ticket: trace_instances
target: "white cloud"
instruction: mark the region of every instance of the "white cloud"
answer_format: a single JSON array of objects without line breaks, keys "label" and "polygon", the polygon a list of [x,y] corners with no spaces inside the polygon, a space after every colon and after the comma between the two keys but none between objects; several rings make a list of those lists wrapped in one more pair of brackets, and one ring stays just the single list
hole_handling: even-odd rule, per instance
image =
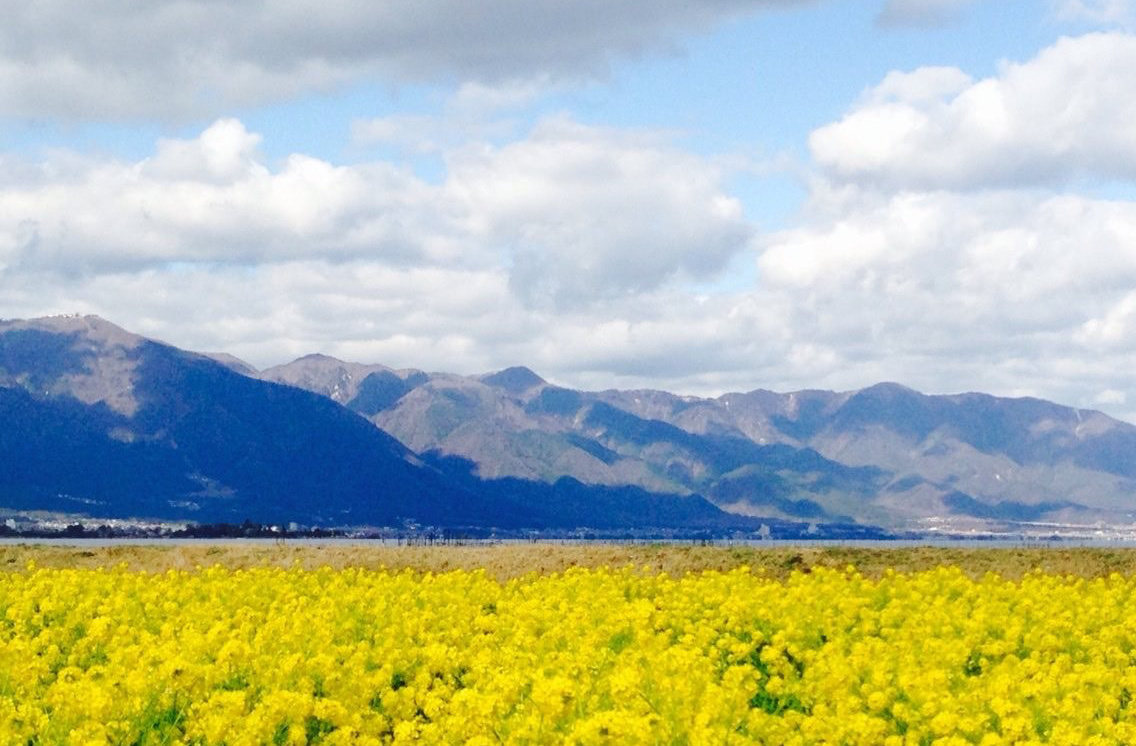
[{"label": "white cloud", "polygon": [[506,272],[513,292],[531,304],[586,306],[602,298],[654,289],[676,279],[711,276],[747,244],[751,231],[738,203],[723,191],[724,170],[716,164],[673,148],[663,135],[588,127],[565,119],[547,120],[522,139],[500,146],[471,144],[446,153],[448,170],[439,184],[427,183],[410,172],[381,162],[342,166],[296,153],[272,168],[258,154],[259,137],[234,119],[218,120],[194,140],[160,140],[153,156],[138,162],[98,160],[56,153],[43,163],[12,169],[14,177],[0,184],[0,264],[13,271],[83,274],[144,270],[189,263],[237,266],[302,261],[371,261],[390,267],[494,268]]},{"label": "white cloud", "polygon": [[262,138],[257,134],[248,132],[242,123],[234,119],[224,119],[216,122],[194,140],[183,140],[165,139],[158,142],[156,155],[141,166],[146,175],[173,181],[198,181],[221,184],[241,178],[252,172],[263,175],[267,172],[259,163],[257,150]]},{"label": "white cloud", "polygon": [[[1031,195],[1009,192],[997,195],[903,193],[883,199],[866,199],[858,208],[821,223],[772,235],[758,265],[767,288],[801,293],[811,306],[806,312],[828,308],[867,335],[875,327],[879,343],[898,340],[918,346],[983,344],[987,334],[1011,340],[1039,331],[1071,339],[1080,326],[1126,296],[1136,283],[1136,204],[1057,195],[1040,201]],[[847,331],[839,326],[830,332],[837,336]]]},{"label": "white cloud", "polygon": [[727,19],[772,6],[797,4],[808,0],[715,0],[693,3],[676,0],[653,2],[648,9],[633,0],[414,0],[315,2],[308,0],[235,0],[223,3],[201,0],[168,3],[38,0],[34,4],[8,1],[0,28],[0,115],[75,119],[161,116],[166,117],[204,116],[362,80],[382,80],[394,84],[459,79],[490,83],[514,80],[548,80],[603,75],[613,58],[666,50],[683,37],[703,31]]},{"label": "white cloud", "polygon": [[525,140],[500,148],[478,147],[464,149],[449,158],[449,176],[444,191],[462,211],[463,233],[505,250],[511,258],[511,287],[531,305],[567,306],[652,289],[679,275],[698,279],[717,274],[734,254],[746,246],[752,232],[737,201],[722,191],[723,171],[702,159],[677,150],[650,133],[624,132],[586,127],[564,119],[546,120]]},{"label": "white cloud", "polygon": [[1100,313],[1087,320],[1082,324],[1077,337],[1080,343],[1098,353],[1136,348],[1136,290],[1116,299]]},{"label": "white cloud", "polygon": [[754,304],[781,309],[796,344],[816,357],[828,381],[898,380],[923,389],[950,391],[961,388],[1038,395],[1079,406],[1094,406],[1098,391],[1109,389],[1134,393],[1125,372],[1136,351],[1136,309],[1131,288],[1136,286],[1136,203],[1019,191],[971,193],[904,192],[886,196],[870,190],[826,204],[807,225],[770,236],[759,262],[760,287],[754,294]]},{"label": "white cloud", "polygon": [[1085,176],[1120,179],[1136,179],[1136,99],[1129,94],[1136,70],[1136,35],[1109,33],[1062,39],[1026,63],[1004,64],[998,76],[972,82],[959,70],[925,67],[910,73],[890,75],[842,120],[814,131],[809,142],[817,164],[834,178],[893,189],[980,188],[995,186],[1053,185]]},{"label": "white cloud", "polygon": [[[444,370],[452,364],[479,371],[489,349],[484,342],[514,326],[505,310],[515,308],[500,272],[463,269],[393,267],[371,259],[334,263],[316,259],[236,267],[220,265],[168,265],[139,270],[62,277],[32,272],[9,273],[4,293],[23,316],[65,312],[94,312],[138,332],[191,349],[229,351],[263,367],[314,351]],[[459,348],[467,352],[448,359]]]},{"label": "white cloud", "polygon": [[888,378],[931,391],[983,390],[1006,395],[1035,395],[1078,406],[1102,407],[1129,420],[1136,416],[1127,406],[1136,396],[1126,372],[1136,359],[1136,201],[1122,197],[1105,199],[1077,191],[1111,182],[1124,186],[1136,178],[1136,108],[1126,90],[1136,70],[1136,37],[1113,32],[1062,39],[1024,64],[1004,63],[997,76],[979,81],[954,68],[930,67],[890,74],[863,95],[843,118],[812,133],[810,143],[817,168],[799,225],[767,237],[758,264],[759,283],[747,308],[773,309],[788,331],[780,346],[822,385],[841,389]]},{"label": "white cloud", "polygon": [[866,92],[861,103],[864,109],[895,103],[900,103],[915,106],[932,107],[946,98],[952,98],[973,85],[973,78],[957,68],[929,66],[920,68],[912,72],[895,71],[888,73],[880,84]]},{"label": "white cloud", "polygon": [[1097,394],[1095,400],[1099,405],[1107,406],[1124,405],[1127,400],[1127,396],[1124,392],[1113,389],[1107,389]]},{"label": "white cloud", "polygon": [[389,261],[447,258],[454,252],[445,235],[430,228],[432,189],[408,173],[382,163],[345,168],[302,155],[291,155],[278,170],[271,170],[256,154],[257,137],[235,120],[220,120],[194,140],[159,142],[155,156],[137,163],[88,159],[72,154],[55,154],[19,180],[0,184],[0,261],[11,266],[75,272],[96,272],[111,268],[144,267],[166,262],[251,263],[309,256],[342,259],[368,253],[385,256]]},{"label": "white cloud", "polygon": [[220,120],[193,139],[160,141],[151,157],[133,163],[54,152],[39,164],[6,160],[0,195],[0,287],[7,315],[32,316],[64,312],[92,312],[185,348],[229,351],[264,367],[316,350],[350,359],[473,373],[522,362],[568,384],[654,382],[687,390],[737,387],[736,373],[750,379],[756,362],[777,363],[780,349],[768,342],[782,329],[773,309],[738,312],[731,297],[696,298],[681,288],[683,279],[711,276],[751,242],[751,228],[723,186],[729,166],[680,151],[665,134],[591,127],[560,117],[544,121],[525,137],[500,145],[446,146],[446,171],[435,185],[381,162],[342,167],[298,153],[273,166],[260,155],[261,138],[235,120]]}]

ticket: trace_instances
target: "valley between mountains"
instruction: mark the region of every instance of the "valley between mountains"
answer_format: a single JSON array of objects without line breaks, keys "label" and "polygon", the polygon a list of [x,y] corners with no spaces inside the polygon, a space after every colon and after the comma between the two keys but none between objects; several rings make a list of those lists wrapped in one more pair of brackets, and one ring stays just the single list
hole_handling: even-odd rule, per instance
[{"label": "valley between mountains", "polygon": [[312,355],[261,372],[230,356],[193,353],[138,336],[95,316],[0,321],[0,507],[12,511],[54,511],[102,517],[140,517],[199,521],[291,521],[320,526],[388,526],[408,523],[468,527],[594,529],[663,528],[753,532],[764,526],[784,535],[854,534],[871,526],[903,531],[1007,531],[1016,527],[1125,526],[1136,522],[1136,427],[1096,412],[1029,398],[1008,399],[977,393],[929,396],[890,382],[854,391],[743,392],[703,399],[660,391],[581,391],[555,385],[524,366],[475,376],[390,368]]}]

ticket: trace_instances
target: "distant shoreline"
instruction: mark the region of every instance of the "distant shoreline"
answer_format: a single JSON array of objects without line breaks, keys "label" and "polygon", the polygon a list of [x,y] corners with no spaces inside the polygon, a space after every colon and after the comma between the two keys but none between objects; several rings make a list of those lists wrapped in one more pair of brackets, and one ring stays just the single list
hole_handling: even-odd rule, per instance
[{"label": "distant shoreline", "polygon": [[1026,548],[1052,549],[1071,548],[1104,549],[1115,548],[1136,550],[1136,539],[1108,539],[1077,537],[1011,538],[937,537],[892,539],[787,539],[783,540],[640,538],[614,539],[594,539],[545,537],[534,539],[510,538],[470,538],[452,541],[428,541],[411,538],[340,536],[289,536],[285,537],[251,536],[190,537],[170,536],[66,537],[47,535],[22,535],[18,536],[0,536],[0,546],[114,547],[119,546],[240,546],[299,546],[422,547],[471,546],[475,547],[545,545],[555,546],[704,547],[722,549],[741,547],[758,550],[765,549],[817,548],[840,547],[876,550],[915,548],[1021,549]]},{"label": "distant shoreline", "polygon": [[277,542],[245,539],[219,540],[153,540],[146,542],[124,540],[0,541],[0,571],[24,572],[33,568],[103,570],[122,569],[141,572],[194,571],[218,565],[229,569],[278,568],[285,570],[352,569],[441,573],[457,570],[480,570],[503,582],[513,578],[564,572],[574,569],[632,567],[641,572],[663,572],[672,575],[743,568],[780,580],[821,567],[844,571],[850,567],[867,578],[876,580],[888,572],[922,572],[949,565],[978,580],[990,573],[1009,579],[1019,579],[1032,572],[1090,578],[1107,577],[1114,573],[1136,576],[1136,545],[1095,547],[1043,544],[998,547],[958,544],[942,546],[859,543],[827,546],[782,544],[713,546],[648,543],[555,543],[503,542],[460,545],[409,546],[350,539]]}]

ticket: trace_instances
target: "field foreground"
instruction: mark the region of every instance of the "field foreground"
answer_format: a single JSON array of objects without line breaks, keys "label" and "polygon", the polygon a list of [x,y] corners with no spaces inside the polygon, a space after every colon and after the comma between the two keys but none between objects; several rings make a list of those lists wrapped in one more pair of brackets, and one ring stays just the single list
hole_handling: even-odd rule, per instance
[{"label": "field foreground", "polygon": [[1084,550],[749,550],[649,547],[481,547],[374,549],[337,545],[302,547],[224,546],[72,548],[0,547],[0,641],[0,744],[360,744],[417,741],[429,743],[1118,744],[1136,742],[1136,640],[1134,552]]}]

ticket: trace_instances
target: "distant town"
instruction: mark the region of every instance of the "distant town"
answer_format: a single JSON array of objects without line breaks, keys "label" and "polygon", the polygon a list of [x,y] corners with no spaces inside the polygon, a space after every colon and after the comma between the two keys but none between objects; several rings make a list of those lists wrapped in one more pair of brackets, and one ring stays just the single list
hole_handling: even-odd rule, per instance
[{"label": "distant town", "polygon": [[399,526],[306,526],[293,521],[285,524],[265,524],[247,520],[240,523],[203,523],[94,518],[62,514],[12,514],[0,521],[0,540],[179,540],[183,539],[220,540],[247,539],[284,541],[300,539],[345,539],[409,545],[443,545],[503,542],[604,542],[724,544],[755,544],[785,541],[831,543],[854,541],[905,542],[931,542],[1114,543],[1121,544],[1136,543],[1136,525],[1089,525],[1035,522],[997,523],[951,518],[927,518],[920,530],[891,532],[873,527],[850,524],[841,525],[763,524],[755,531],[659,528],[598,529],[458,527],[428,526],[409,520]]}]

